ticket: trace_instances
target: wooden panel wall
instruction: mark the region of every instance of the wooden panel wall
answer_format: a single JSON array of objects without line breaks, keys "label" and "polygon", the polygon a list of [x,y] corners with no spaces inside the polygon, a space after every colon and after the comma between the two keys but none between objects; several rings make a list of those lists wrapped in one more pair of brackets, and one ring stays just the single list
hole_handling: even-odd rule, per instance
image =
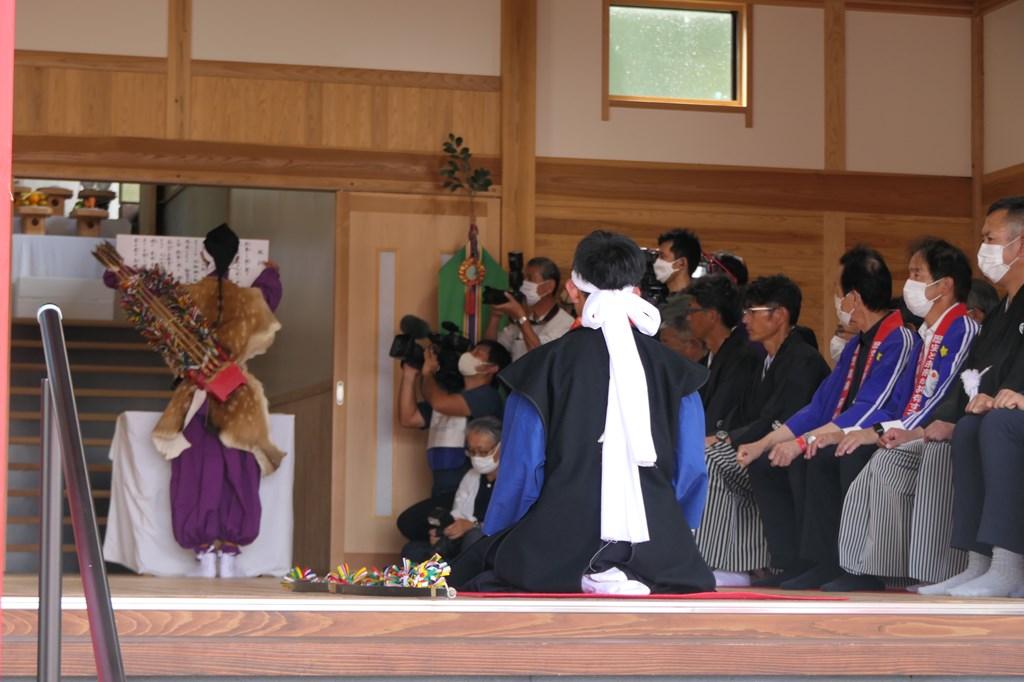
[{"label": "wooden panel wall", "polygon": [[[745,258],[752,276],[783,273],[795,279],[805,294],[801,321],[816,332],[825,351],[835,323],[831,287],[836,275],[838,257],[845,249],[861,242],[881,250],[894,274],[894,294],[898,295],[906,276],[907,244],[924,234],[944,238],[973,254],[969,178],[958,179],[955,185],[947,178],[916,178],[915,195],[936,197],[936,202],[907,200],[909,210],[900,212],[885,194],[862,193],[857,200],[830,194],[833,182],[855,186],[864,181],[883,183],[883,179],[853,174],[806,174],[760,169],[724,169],[714,172],[681,166],[620,164],[591,161],[574,165],[543,159],[538,166],[537,232],[535,254],[549,256],[568,272],[576,242],[593,229],[604,228],[626,233],[643,246],[655,246],[658,234],[676,226],[696,230],[706,251],[730,250]],[[861,210],[829,211],[822,199],[834,206]],[[823,191],[815,199],[808,182]],[[702,178],[702,187],[689,185],[696,176]],[[894,175],[891,181],[898,186],[902,179]]]}]

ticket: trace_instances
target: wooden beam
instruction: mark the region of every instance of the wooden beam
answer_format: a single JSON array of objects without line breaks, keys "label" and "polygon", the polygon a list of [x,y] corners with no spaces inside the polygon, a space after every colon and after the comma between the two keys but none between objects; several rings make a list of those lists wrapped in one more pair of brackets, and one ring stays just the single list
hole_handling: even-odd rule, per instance
[{"label": "wooden beam", "polygon": [[1024,196],[1024,163],[986,174],[983,179],[983,187],[982,204],[985,208],[997,199],[1008,196]]},{"label": "wooden beam", "polygon": [[980,14],[971,18],[971,144],[973,232],[976,241],[980,242],[981,230],[985,215],[984,194],[984,67],[984,18]]},{"label": "wooden beam", "polygon": [[971,216],[971,178],[850,172],[623,162],[595,160],[540,158],[537,164],[537,195],[679,203],[753,206],[774,209],[967,218]]},{"label": "wooden beam", "polygon": [[844,0],[824,0],[825,48],[825,170],[846,170],[846,99],[845,12]]},{"label": "wooden beam", "polygon": [[190,116],[192,25],[192,0],[168,0],[168,36],[166,118],[167,138],[185,139],[189,138]]},{"label": "wooden beam", "polygon": [[1018,0],[975,0],[975,15],[984,16],[1002,7],[1017,1]]},{"label": "wooden beam", "polygon": [[[14,162],[17,174],[28,177],[98,179],[177,184],[176,183],[302,189],[393,191],[420,193],[441,193],[437,172],[439,157],[434,154],[384,152],[193,141],[69,136],[17,135],[14,140]],[[480,165],[491,170],[496,184],[501,184],[501,166],[494,157],[473,156]]]},{"label": "wooden beam", "polygon": [[15,55],[15,66],[85,70],[112,71],[138,73],[167,73],[168,61],[162,58],[120,55],[28,50],[16,50]]},{"label": "wooden beam", "polygon": [[502,40],[501,53],[502,87],[501,106],[502,146],[502,210],[501,223],[503,252],[521,251],[528,257],[532,256],[535,240],[535,205],[536,171],[535,165],[536,111],[537,0],[502,0]]}]

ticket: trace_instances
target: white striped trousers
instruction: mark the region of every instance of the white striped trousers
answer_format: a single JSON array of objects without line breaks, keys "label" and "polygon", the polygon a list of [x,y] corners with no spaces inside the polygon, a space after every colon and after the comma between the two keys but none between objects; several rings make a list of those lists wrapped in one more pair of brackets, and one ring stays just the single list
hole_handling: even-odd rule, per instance
[{"label": "white striped trousers", "polygon": [[940,582],[963,570],[966,564],[966,553],[950,548],[953,491],[951,447],[949,443],[927,443],[914,441],[898,449],[879,449],[853,484],[844,501],[840,534],[840,564],[847,572],[890,578],[908,578],[929,583]]},{"label": "white striped trousers", "polygon": [[753,494],[748,474],[736,461],[736,450],[728,443],[716,443],[705,450],[709,481],[707,501],[701,525],[696,534],[697,545],[707,564],[714,570],[741,572],[756,570],[770,566],[770,556],[763,532],[762,521]]}]

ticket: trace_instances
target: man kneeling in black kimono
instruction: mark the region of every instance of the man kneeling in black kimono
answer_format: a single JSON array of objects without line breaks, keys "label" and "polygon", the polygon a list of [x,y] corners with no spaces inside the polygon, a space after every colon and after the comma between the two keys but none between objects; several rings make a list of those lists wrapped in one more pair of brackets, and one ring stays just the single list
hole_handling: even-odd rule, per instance
[{"label": "man kneeling in black kimono", "polygon": [[714,578],[697,549],[690,530],[699,523],[706,496],[707,479],[703,454],[704,418],[697,390],[707,377],[707,370],[669,351],[652,338],[661,323],[658,311],[637,294],[646,263],[638,245],[624,236],[598,231],[583,239],[577,247],[568,292],[583,315],[572,332],[531,352],[498,375],[510,391],[505,412],[502,467],[482,529],[488,537],[474,545],[475,555],[455,562],[452,583],[468,591],[589,592],[623,594],[678,593],[714,590]]}]

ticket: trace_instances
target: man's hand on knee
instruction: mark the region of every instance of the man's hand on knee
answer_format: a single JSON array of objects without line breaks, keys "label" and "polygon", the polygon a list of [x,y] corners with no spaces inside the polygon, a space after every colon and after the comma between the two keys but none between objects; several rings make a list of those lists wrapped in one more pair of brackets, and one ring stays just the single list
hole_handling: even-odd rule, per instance
[{"label": "man's hand on knee", "polygon": [[995,409],[1024,409],[1024,394],[1008,389],[1002,389],[996,396],[993,403]]}]

